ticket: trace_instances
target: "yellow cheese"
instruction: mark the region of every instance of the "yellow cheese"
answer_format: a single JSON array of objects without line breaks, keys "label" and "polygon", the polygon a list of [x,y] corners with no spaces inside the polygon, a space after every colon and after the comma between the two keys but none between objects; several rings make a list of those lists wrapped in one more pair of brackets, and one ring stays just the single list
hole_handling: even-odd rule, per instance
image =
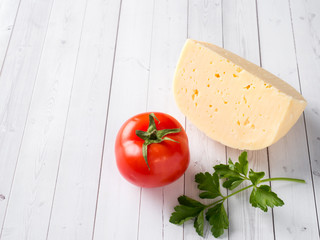
[{"label": "yellow cheese", "polygon": [[181,54],[175,73],[173,86],[176,103],[182,112],[191,122],[211,138],[233,148],[252,150],[262,149],[274,143],[284,136],[296,122],[306,106],[306,101],[295,89],[282,80],[256,65],[232,53],[214,45],[189,39],[186,43]]}]

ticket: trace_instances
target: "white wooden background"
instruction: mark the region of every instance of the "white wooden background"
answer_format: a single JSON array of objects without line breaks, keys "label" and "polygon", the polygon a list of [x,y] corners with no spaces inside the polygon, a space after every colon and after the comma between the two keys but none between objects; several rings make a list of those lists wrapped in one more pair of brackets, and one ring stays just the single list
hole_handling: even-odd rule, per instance
[{"label": "white wooden background", "polygon": [[[264,170],[270,177],[283,176],[303,178],[308,184],[300,184],[272,182],[272,187],[285,202],[285,206],[265,213],[250,206],[247,191],[229,199],[226,205],[230,221],[230,227],[220,239],[241,240],[280,239],[319,240],[320,181],[320,0],[314,0],[136,0],[0,0],[0,240],[76,239],[155,240],[162,239],[177,240],[200,239],[190,223],[180,226],[172,225],[168,220],[180,194],[197,197],[198,192],[193,180],[194,174],[200,171],[211,171],[213,165],[237,157],[240,151],[228,148],[209,139],[184,118],[175,105],[171,91],[172,77],[182,47],[187,37],[210,42],[232,51],[278,75],[299,90],[309,102],[305,112],[290,132],[277,143],[265,150],[249,152],[250,167],[256,170]],[[191,163],[184,177],[169,186],[153,189],[142,189],[129,184],[120,175],[116,167],[114,156],[114,144],[116,133],[123,122],[131,116],[144,111],[161,111],[171,114],[185,126],[189,139],[191,155]],[[208,228],[204,239],[213,239]]]}]

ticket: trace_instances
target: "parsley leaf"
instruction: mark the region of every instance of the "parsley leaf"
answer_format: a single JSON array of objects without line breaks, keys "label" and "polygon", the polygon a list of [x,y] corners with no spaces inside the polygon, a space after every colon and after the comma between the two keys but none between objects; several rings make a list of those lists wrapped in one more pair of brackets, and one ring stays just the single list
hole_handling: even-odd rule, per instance
[{"label": "parsley leaf", "polygon": [[178,198],[178,202],[182,205],[192,207],[201,207],[199,208],[206,206],[204,205],[198,201],[188,197],[184,195],[183,195]]},{"label": "parsley leaf", "polygon": [[169,221],[172,223],[180,225],[189,220],[197,216],[205,207],[205,205],[195,200],[184,195],[178,198],[180,205],[179,205],[174,208],[175,212],[173,212],[171,216]]},{"label": "parsley leaf", "polygon": [[[193,219],[194,223],[194,227],[196,231],[200,236],[204,236],[204,227],[205,223],[204,218],[208,221],[211,227],[211,232],[214,237],[218,237],[222,235],[225,229],[228,229],[229,221],[223,204],[226,199],[243,191],[252,187],[253,187],[249,201],[253,207],[257,207],[266,212],[268,207],[281,206],[285,204],[271,189],[268,185],[260,185],[261,183],[269,181],[274,181],[278,180],[305,183],[305,181],[300,179],[286,178],[276,177],[278,178],[261,179],[265,176],[265,172],[254,172],[251,168],[248,175],[248,168],[247,153],[243,152],[239,157],[239,161],[234,163],[229,159],[228,164],[222,164],[214,166],[215,173],[211,174],[209,172],[199,173],[195,176],[195,180],[198,184],[198,189],[202,191],[198,194],[200,198],[212,199],[219,198],[211,203],[205,205],[198,201],[183,195],[178,198],[179,205],[175,207],[169,221],[175,224],[180,225],[189,220]],[[232,193],[227,196],[223,196],[220,191],[220,185],[219,178],[225,180],[222,186],[228,189],[233,190],[244,181],[248,180],[252,182],[252,185],[244,187]]]},{"label": "parsley leaf", "polygon": [[195,176],[195,180],[198,184],[198,189],[205,191],[199,194],[200,199],[201,198],[213,199],[219,196],[223,196],[222,195],[220,192],[220,187],[219,178],[217,174],[215,173],[211,174],[207,172],[203,173],[199,173]]},{"label": "parsley leaf", "polygon": [[265,173],[263,172],[255,172],[251,169],[250,168],[249,174],[249,178],[251,181],[253,185],[257,185],[261,179],[265,176]]},{"label": "parsley leaf", "polygon": [[205,210],[201,211],[197,217],[195,219],[194,224],[194,228],[195,228],[197,233],[201,236],[203,236],[204,226],[204,211]]},{"label": "parsley leaf", "polygon": [[[239,157],[239,162],[233,163],[231,159],[228,160],[228,165],[224,164],[222,164],[214,166],[215,171],[219,176],[221,178],[242,178],[243,180],[246,179],[247,173],[248,173],[248,169],[247,152],[242,152],[242,153]],[[239,182],[238,186],[240,184]]]},{"label": "parsley leaf", "polygon": [[261,209],[266,212],[268,211],[268,206],[272,208],[275,206],[283,206],[284,204],[284,202],[273,192],[271,190],[270,186],[266,185],[262,185],[258,187],[254,186],[252,192],[250,196],[250,202],[253,207],[257,207]]},{"label": "parsley leaf", "polygon": [[211,231],[214,237],[216,237],[216,238],[220,236],[224,233],[224,229],[228,229],[229,223],[228,217],[224,208],[223,203],[218,203],[220,204],[217,204],[213,207],[208,210],[206,214],[206,218],[211,226]]},{"label": "parsley leaf", "polygon": [[248,165],[247,156],[246,151],[239,156],[239,162],[233,163],[231,159],[229,159],[228,164],[228,165],[223,164],[217,165],[214,167],[215,171],[219,176],[221,179],[225,179],[227,180],[223,183],[223,187],[228,188],[226,189],[232,190],[234,189],[242,183],[246,178],[246,177],[248,170]]},{"label": "parsley leaf", "polygon": [[228,189],[231,190],[235,189],[238,186],[244,181],[244,179],[239,177],[232,177],[228,178],[223,184],[223,187]]},{"label": "parsley leaf", "polygon": [[247,152],[243,151],[245,152],[242,152],[238,159],[240,161],[236,163],[235,164],[235,170],[240,173],[244,175],[245,176],[247,176],[248,171],[248,167]]},{"label": "parsley leaf", "polygon": [[[215,173],[217,173],[221,179],[225,178],[236,177],[240,177],[241,179],[241,175],[234,169],[233,168],[234,166],[232,162],[231,167],[228,165],[222,164],[214,166]],[[229,160],[229,164],[231,162],[233,161]]]}]

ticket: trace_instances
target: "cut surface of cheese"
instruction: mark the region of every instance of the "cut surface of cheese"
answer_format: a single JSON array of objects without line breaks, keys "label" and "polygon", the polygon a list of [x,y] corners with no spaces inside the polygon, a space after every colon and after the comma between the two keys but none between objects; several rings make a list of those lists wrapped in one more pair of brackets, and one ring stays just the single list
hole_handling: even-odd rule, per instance
[{"label": "cut surface of cheese", "polygon": [[269,146],[277,141],[287,133],[296,122],[306,106],[306,100],[291,86],[279,78],[258,66],[224,49],[212,44],[188,39],[182,51],[175,73],[173,86],[174,96],[177,104],[181,111],[189,120],[209,137],[227,146],[238,149],[255,150],[261,149]]}]

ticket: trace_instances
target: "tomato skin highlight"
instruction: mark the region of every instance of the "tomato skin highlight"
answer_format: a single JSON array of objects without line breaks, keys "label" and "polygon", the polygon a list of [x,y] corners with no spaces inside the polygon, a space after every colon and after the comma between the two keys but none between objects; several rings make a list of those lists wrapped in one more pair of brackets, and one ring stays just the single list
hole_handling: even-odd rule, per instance
[{"label": "tomato skin highlight", "polygon": [[183,175],[189,164],[190,160],[190,156],[188,144],[188,139],[185,131],[179,122],[171,116],[165,113],[155,112],[154,113],[158,120],[155,119],[155,122],[157,130],[177,128],[181,128],[181,132],[169,134],[168,137],[178,142],[176,142],[165,140],[159,143],[153,143],[148,146],[148,162],[150,167],[150,171],[142,154],[142,147],[144,140],[137,136],[135,131],[138,130],[147,131],[149,124],[149,112],[136,115],[126,121],[120,129],[117,135],[115,145],[115,153],[117,166],[122,176],[127,180],[133,184],[141,187],[145,187],[149,188],[154,187],[160,187],[173,182]]}]

